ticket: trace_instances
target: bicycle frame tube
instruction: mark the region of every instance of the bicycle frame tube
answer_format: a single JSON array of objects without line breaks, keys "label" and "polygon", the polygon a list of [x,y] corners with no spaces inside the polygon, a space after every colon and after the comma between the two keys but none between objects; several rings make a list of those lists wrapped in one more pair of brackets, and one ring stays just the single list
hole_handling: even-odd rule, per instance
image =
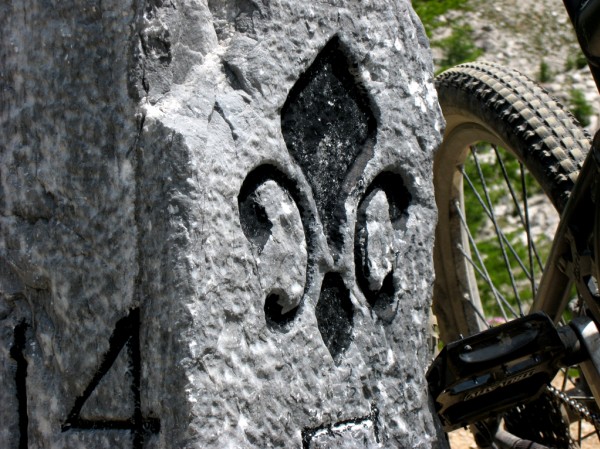
[{"label": "bicycle frame tube", "polygon": [[[600,294],[592,279],[599,275],[592,258],[593,253],[599,254],[593,245],[600,245],[598,237],[594,235],[596,219],[600,220],[600,207],[596,207],[598,199],[600,183],[596,182],[600,169],[600,131],[596,136],[592,149],[587,156],[561,218],[536,296],[531,311],[546,311],[556,323],[569,302],[572,284],[576,284],[578,292],[598,323],[600,323]],[[596,237],[596,242],[592,243],[592,237]],[[561,298],[560,302],[556,300],[557,296]]]},{"label": "bicycle frame tube", "polygon": [[566,9],[576,32],[580,46],[586,58],[597,87],[600,93],[600,0],[563,0]]},{"label": "bicycle frame tube", "polygon": [[[593,233],[594,213],[594,208],[592,204],[592,193],[597,167],[590,152],[584,163],[568,202],[563,212],[543,274],[540,284],[532,305],[531,312],[544,311],[557,323],[570,300],[571,287],[575,283],[579,289],[588,290],[584,283],[584,278],[592,275],[591,259],[584,249],[589,237]],[[600,318],[600,307],[596,306],[595,314]],[[562,299],[557,302],[556,298]]]},{"label": "bicycle frame tube", "polygon": [[[597,180],[600,170],[600,131],[595,136],[593,145],[586,159],[562,216],[532,308],[532,312],[543,310],[547,312],[556,324],[559,320],[570,299],[571,286],[575,283],[579,294],[596,323],[600,323],[600,293],[594,279],[600,279],[599,267],[593,261],[592,254],[600,254],[600,236],[595,232],[600,226],[600,184]],[[600,403],[600,374],[591,363],[582,363],[581,367],[597,402]]]},{"label": "bicycle frame tube", "polygon": [[[549,313],[554,321],[558,322],[570,299],[570,294],[573,283],[577,285],[578,294],[584,300],[586,309],[590,312],[597,325],[600,321],[600,293],[598,289],[600,270],[592,255],[598,260],[600,256],[600,235],[596,235],[600,225],[600,182],[596,181],[600,171],[600,132],[597,132],[591,150],[588,154],[561,219],[538,291],[531,311],[544,310]],[[600,0],[563,0],[598,90],[600,91]],[[589,386],[596,400],[600,405],[600,373],[590,361],[580,365]]]}]

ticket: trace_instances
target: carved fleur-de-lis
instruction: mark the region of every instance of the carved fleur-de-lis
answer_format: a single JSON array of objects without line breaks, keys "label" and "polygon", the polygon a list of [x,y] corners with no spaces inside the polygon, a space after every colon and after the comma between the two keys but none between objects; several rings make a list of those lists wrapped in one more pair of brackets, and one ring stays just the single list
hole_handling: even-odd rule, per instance
[{"label": "carved fleur-de-lis", "polygon": [[[377,122],[368,95],[353,73],[355,68],[339,39],[335,36],[323,49],[309,68],[299,79],[291,90],[281,112],[281,129],[288,151],[303,173],[312,194],[312,202],[306,197],[296,180],[271,164],[260,165],[246,177],[239,194],[240,219],[244,233],[263,257],[268,257],[269,241],[276,241],[275,234],[281,220],[271,201],[276,196],[285,210],[302,222],[306,251],[293,254],[293,260],[304,269],[305,281],[303,290],[293,285],[302,274],[292,273],[285,292],[277,282],[263,281],[274,285],[265,298],[265,316],[272,329],[285,331],[293,320],[298,307],[307,291],[315,261],[315,233],[322,229],[334,260],[343,251],[346,214],[343,203],[362,179],[364,168],[372,156],[377,137]],[[354,259],[356,281],[369,305],[383,318],[386,304],[393,302],[395,255],[394,229],[405,219],[410,197],[399,174],[387,171],[378,175],[365,190],[358,205],[355,229]],[[318,327],[327,348],[336,362],[351,343],[354,314],[349,286],[345,285],[344,277],[333,266],[323,277],[315,311]],[[314,226],[318,218],[322,227]],[[262,277],[274,279],[273,274]]]}]

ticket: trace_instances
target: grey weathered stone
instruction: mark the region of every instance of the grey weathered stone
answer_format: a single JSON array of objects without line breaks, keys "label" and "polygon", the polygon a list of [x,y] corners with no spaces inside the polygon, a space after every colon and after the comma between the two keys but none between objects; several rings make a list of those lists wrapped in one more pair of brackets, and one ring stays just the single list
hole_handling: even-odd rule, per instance
[{"label": "grey weathered stone", "polygon": [[446,447],[431,413],[424,375],[430,356],[427,341],[435,212],[431,181],[432,152],[439,140],[442,123],[431,78],[432,65],[424,33],[407,1],[278,2],[243,0],[60,1],[21,0],[0,6],[2,69],[0,199],[0,447],[148,447]]}]

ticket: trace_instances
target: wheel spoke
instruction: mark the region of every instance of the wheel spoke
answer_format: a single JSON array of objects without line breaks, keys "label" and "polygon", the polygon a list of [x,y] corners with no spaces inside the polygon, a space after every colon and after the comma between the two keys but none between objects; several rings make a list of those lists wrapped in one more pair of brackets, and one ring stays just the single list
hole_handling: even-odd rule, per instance
[{"label": "wheel spoke", "polygon": [[[469,176],[462,166],[461,171],[464,179],[466,180],[479,203],[482,207],[487,217],[492,221],[492,216],[490,211],[484,201],[481,197]],[[531,275],[528,269],[502,230],[500,229],[499,231],[504,242],[509,249],[514,258],[520,267],[523,271],[527,278],[531,279]]]},{"label": "wheel spoke", "polygon": [[[491,145],[494,151],[502,173],[505,183],[508,188],[516,210],[522,224],[527,230],[528,246],[530,241],[532,244],[529,250],[533,250],[541,271],[543,271],[543,265],[540,257],[534,242],[531,238],[529,221],[528,206],[528,196],[525,181],[525,176],[523,164],[519,161],[519,166],[521,175],[522,195],[524,205],[525,215],[523,212],[509,176],[502,156],[496,144]],[[534,270],[532,265],[530,264],[532,275],[528,275],[528,278],[533,282],[535,278],[533,274]]]},{"label": "wheel spoke", "polygon": [[496,218],[486,181],[480,165],[477,153],[473,147],[471,147],[471,154],[473,158],[485,196],[485,198],[490,210],[492,223],[493,223],[505,266],[507,271],[519,310],[520,316],[524,315],[523,313],[521,301],[516,283],[506,252],[503,240],[500,236],[500,227]]},{"label": "wheel spoke", "polygon": [[506,185],[509,190],[513,203],[518,214],[522,224],[525,226],[525,220],[518,200],[516,194],[514,190],[503,159],[498,149],[497,145],[491,145],[496,155],[497,160],[501,169],[503,176]]},{"label": "wheel spoke", "polygon": [[561,391],[566,391],[568,376],[568,370],[564,368],[560,369],[563,373],[563,378],[562,382]]},{"label": "wheel spoke", "polygon": [[491,328],[492,326],[486,319],[481,310],[474,304],[470,295],[464,295],[466,296],[464,299],[476,314],[477,316],[480,320],[487,328]]},{"label": "wheel spoke", "polygon": [[[488,283],[488,285],[493,291],[497,298],[501,300],[503,304],[507,306],[512,314],[515,314],[515,312],[510,304],[502,294],[496,288],[488,274],[481,269],[464,249],[461,245],[457,245],[457,247],[463,256],[475,270],[480,276],[483,279]],[[498,304],[503,314],[505,320],[509,320],[501,304]],[[491,327],[483,315],[479,314],[483,321],[490,327]]]},{"label": "wheel spoke", "polygon": [[478,267],[462,247],[462,245],[458,247],[459,250],[480,275],[487,283],[491,290],[497,304],[505,320],[508,320],[508,316],[504,308],[504,304],[508,307],[511,313],[516,316],[516,313],[508,301],[500,293],[496,288],[488,272],[482,256],[468,227],[466,220],[458,202],[455,202],[454,206],[467,235],[470,245],[474,252],[479,263]]}]

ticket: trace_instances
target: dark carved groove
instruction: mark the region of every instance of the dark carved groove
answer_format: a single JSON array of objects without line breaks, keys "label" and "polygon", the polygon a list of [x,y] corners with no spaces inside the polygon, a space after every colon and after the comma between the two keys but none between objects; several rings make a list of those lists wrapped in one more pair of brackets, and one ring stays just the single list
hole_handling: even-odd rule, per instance
[{"label": "dark carved groove", "polygon": [[[141,408],[141,396],[140,392],[141,376],[141,363],[139,333],[140,323],[140,313],[138,308],[130,311],[129,315],[119,320],[116,324],[115,329],[109,340],[109,348],[103,359],[97,371],[83,393],[77,398],[73,407],[62,427],[63,432],[71,429],[98,430],[112,430],[119,429],[132,431],[133,449],[142,449],[145,433],[158,433],[160,429],[160,421],[155,418],[143,418]],[[131,387],[134,398],[134,409],[133,416],[125,420],[94,420],[82,419],[80,415],[82,408],[87,400],[114,363],[124,346],[127,346],[133,380]]]},{"label": "dark carved groove", "polygon": [[339,273],[333,273],[331,272],[326,274],[321,287],[321,291],[319,299],[315,309],[315,313],[319,330],[323,340],[334,360],[337,364],[341,355],[349,346],[352,340],[353,318],[353,307],[350,298],[349,292],[344,283]]},{"label": "dark carved groove", "polygon": [[312,189],[318,212],[330,245],[339,250],[342,243],[340,228],[345,220],[343,205],[344,200],[362,173],[364,167],[372,155],[372,148],[376,140],[377,124],[365,89],[350,71],[353,65],[350,61],[338,38],[334,37],[323,49],[310,67],[299,79],[290,92],[281,112],[281,129],[289,152],[301,167]]},{"label": "dark carved groove", "polygon": [[296,317],[299,306],[296,307],[282,314],[283,308],[279,303],[281,298],[278,294],[273,293],[268,295],[265,301],[264,311],[268,327],[273,330],[284,332],[288,330],[290,325]]},{"label": "dark carved groove", "polygon": [[[261,252],[271,233],[272,224],[269,220],[265,210],[256,200],[255,193],[259,186],[268,181],[273,181],[290,195],[296,206],[300,215],[306,240],[308,257],[304,293],[308,290],[311,273],[311,269],[314,265],[314,238],[311,231],[315,223],[314,215],[307,200],[300,190],[297,184],[278,168],[273,165],[265,164],[256,168],[249,173],[243,183],[238,196],[238,205],[241,225],[246,238],[258,247]],[[274,330],[286,331],[296,315],[298,306],[282,315],[282,307],[277,303],[280,299],[277,294],[272,293],[266,297],[264,310],[266,319],[270,328]]]},{"label": "dark carved groove", "polygon": [[28,449],[28,425],[27,388],[27,371],[28,363],[24,355],[26,340],[26,333],[28,325],[24,320],[14,328],[14,342],[10,349],[10,355],[12,359],[16,361],[17,365],[15,376],[16,393],[18,404],[19,449]]},{"label": "dark carved groove", "polygon": [[257,202],[255,191],[242,198],[240,194],[239,203],[240,220],[243,231],[249,241],[256,245],[261,253],[271,234],[272,223],[270,221],[263,206]]},{"label": "dark carved groove", "polygon": [[308,201],[301,192],[297,183],[275,166],[270,164],[265,164],[255,168],[246,177],[241,187],[238,197],[238,204],[242,229],[248,240],[260,246],[253,235],[266,231],[254,231],[257,227],[268,228],[270,234],[271,225],[262,206],[258,205],[263,212],[255,212],[250,204],[254,202],[256,204],[254,195],[258,187],[270,180],[275,182],[284,190],[288,193],[295,203],[299,211],[308,245],[311,249],[314,238],[311,236],[310,229],[315,225],[315,218],[312,212]]},{"label": "dark carved groove", "polygon": [[389,214],[393,228],[398,229],[405,223],[408,216],[408,208],[412,198],[405,186],[401,176],[391,172],[384,172],[379,174],[367,189],[359,204],[355,229],[355,265],[357,282],[367,301],[373,307],[384,307],[393,301],[395,293],[393,282],[393,272],[388,273],[381,288],[377,291],[371,290],[369,286],[369,273],[368,235],[366,225],[366,210],[371,200],[377,192],[383,191],[387,197],[389,208]]},{"label": "dark carved groove", "polygon": [[302,439],[302,445],[303,449],[310,449],[312,439],[321,431],[327,431],[331,434],[335,429],[345,427],[350,424],[361,424],[370,421],[373,425],[373,429],[376,441],[376,443],[380,443],[379,434],[379,410],[375,403],[372,403],[370,413],[365,416],[349,419],[330,424],[327,424],[311,428],[306,428],[301,431]]}]

